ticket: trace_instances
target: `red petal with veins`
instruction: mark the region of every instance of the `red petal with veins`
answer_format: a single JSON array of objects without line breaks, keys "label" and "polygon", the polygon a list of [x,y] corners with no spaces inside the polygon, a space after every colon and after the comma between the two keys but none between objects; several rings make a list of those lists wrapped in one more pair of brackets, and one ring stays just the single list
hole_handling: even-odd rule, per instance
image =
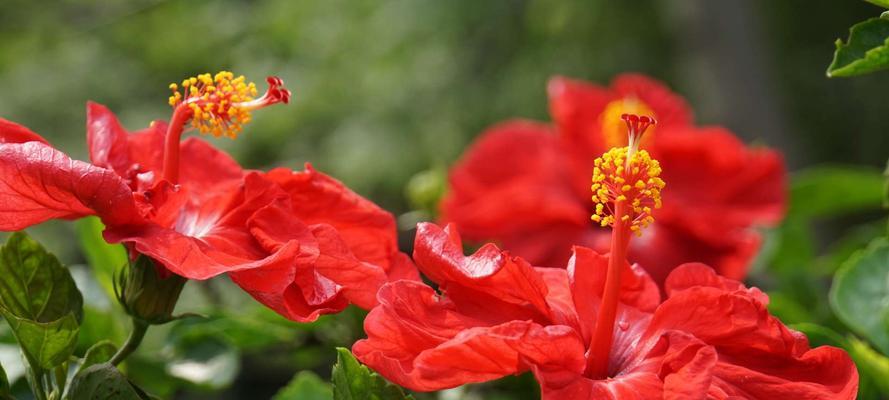
[{"label": "red petal with veins", "polygon": [[406,265],[404,258],[398,250],[395,221],[393,216],[375,204],[353,192],[340,182],[322,173],[315,171],[310,165],[306,165],[306,170],[301,172],[278,168],[270,171],[263,176],[274,182],[290,195],[295,216],[308,225],[321,223],[334,227],[351,252],[358,260],[379,266],[387,273],[394,268],[398,269],[393,274],[414,279],[420,279]]},{"label": "red petal with veins", "polygon": [[[267,254],[247,228],[247,221],[258,209],[277,203],[279,207],[288,207],[286,195],[276,186],[253,174],[246,177],[242,188],[228,192],[214,192],[215,196],[201,204],[188,203],[181,211],[174,227],[163,227],[155,224],[131,227],[109,226],[105,233],[105,239],[112,243],[125,242],[134,244],[136,250],[153,258],[178,275],[191,279],[206,279],[225,272],[256,268],[262,265]],[[298,252],[298,246],[292,252]]]},{"label": "red petal with veins", "polygon": [[0,143],[0,230],[15,231],[55,218],[73,219],[96,214],[108,225],[119,225],[135,223],[140,221],[131,192],[123,181],[112,171],[75,160],[39,141],[32,141],[20,144]]}]

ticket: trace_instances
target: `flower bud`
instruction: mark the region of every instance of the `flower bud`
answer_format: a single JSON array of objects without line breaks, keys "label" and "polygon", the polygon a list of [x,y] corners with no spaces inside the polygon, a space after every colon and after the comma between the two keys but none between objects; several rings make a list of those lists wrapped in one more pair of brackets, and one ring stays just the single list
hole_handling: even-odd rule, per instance
[{"label": "flower bud", "polygon": [[155,325],[163,324],[176,318],[172,314],[186,280],[182,277],[174,274],[162,274],[157,270],[164,267],[155,264],[154,260],[144,255],[139,255],[135,261],[131,262],[130,267],[123,270],[116,281],[115,292],[119,302],[130,316],[145,323]]}]

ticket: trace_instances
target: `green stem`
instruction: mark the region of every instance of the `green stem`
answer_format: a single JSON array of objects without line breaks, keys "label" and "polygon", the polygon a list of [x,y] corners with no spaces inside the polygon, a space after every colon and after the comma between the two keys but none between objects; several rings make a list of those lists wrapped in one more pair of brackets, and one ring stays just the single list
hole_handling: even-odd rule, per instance
[{"label": "green stem", "polygon": [[110,363],[115,366],[119,364],[138,348],[144,337],[149,325],[145,322],[137,319],[133,319],[133,329],[123,346],[118,351],[111,359]]},{"label": "green stem", "polygon": [[43,380],[43,374],[42,370],[38,370],[34,368],[27,368],[27,379],[31,387],[33,393],[36,400],[47,400],[46,389]]}]

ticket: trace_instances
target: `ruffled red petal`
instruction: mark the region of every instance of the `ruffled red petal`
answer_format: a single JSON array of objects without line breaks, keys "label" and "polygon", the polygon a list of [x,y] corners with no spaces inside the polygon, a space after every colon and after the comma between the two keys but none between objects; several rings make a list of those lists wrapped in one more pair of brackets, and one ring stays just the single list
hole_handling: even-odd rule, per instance
[{"label": "ruffled red petal", "polygon": [[473,382],[481,382],[528,370],[531,365],[550,365],[573,366],[576,370],[583,367],[583,345],[578,336],[567,326],[542,326],[529,321],[509,321],[494,325],[489,321],[478,320],[460,313],[450,300],[439,296],[429,287],[419,282],[399,281],[385,286],[379,291],[380,306],[374,309],[364,321],[368,339],[357,342],[352,349],[360,360],[394,382],[414,390],[423,391],[439,390]]},{"label": "ruffled red petal", "polygon": [[387,273],[394,269],[392,275],[412,279],[420,279],[412,269],[398,250],[395,220],[393,215],[370,201],[353,192],[340,182],[315,170],[307,163],[305,171],[297,172],[281,168],[271,170],[263,176],[280,187],[291,197],[293,215],[306,224],[325,224],[333,227],[351,252],[358,260],[379,266]]}]

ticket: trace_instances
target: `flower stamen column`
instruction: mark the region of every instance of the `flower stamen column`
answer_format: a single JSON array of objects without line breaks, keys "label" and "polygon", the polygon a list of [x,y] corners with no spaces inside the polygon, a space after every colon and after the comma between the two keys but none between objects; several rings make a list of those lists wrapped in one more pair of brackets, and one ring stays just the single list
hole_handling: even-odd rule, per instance
[{"label": "flower stamen column", "polygon": [[208,73],[182,80],[182,92],[179,92],[179,85],[173,83],[169,87],[173,92],[168,101],[174,110],[165,138],[163,178],[173,184],[178,183],[179,165],[179,149],[181,136],[188,122],[202,134],[211,134],[217,137],[224,136],[235,139],[243,126],[251,120],[250,111],[278,103],[289,103],[291,92],[283,87],[283,82],[280,78],[272,76],[267,78],[268,90],[259,98],[252,98],[258,93],[255,84],[246,82],[244,75],[236,77],[230,72],[223,71],[213,75]]},{"label": "flower stamen column", "polygon": [[612,228],[611,248],[605,286],[587,357],[586,376],[593,378],[603,378],[608,376],[609,355],[611,350],[620,292],[622,274],[626,259],[631,232],[641,236],[641,230],[653,222],[652,209],[661,207],[660,195],[665,183],[659,177],[661,170],[658,161],[651,158],[647,151],[638,149],[641,138],[647,128],[657,123],[652,117],[624,114],[620,118],[627,124],[628,138],[628,147],[613,148],[595,160],[591,189],[593,193],[592,199],[595,204],[595,212],[590,219],[604,227],[608,226]]}]

